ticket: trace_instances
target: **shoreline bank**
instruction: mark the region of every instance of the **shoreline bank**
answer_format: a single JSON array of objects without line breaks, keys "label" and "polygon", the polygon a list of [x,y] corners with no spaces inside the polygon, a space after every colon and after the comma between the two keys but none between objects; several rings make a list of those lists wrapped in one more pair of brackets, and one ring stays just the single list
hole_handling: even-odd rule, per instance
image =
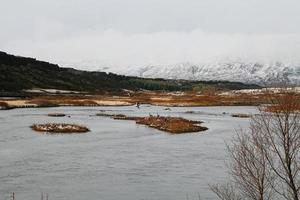
[{"label": "shoreline bank", "polygon": [[[94,107],[101,106],[130,106],[138,104],[147,104],[156,106],[177,107],[191,107],[214,106],[256,106],[268,103],[270,98],[280,95],[282,93],[231,93],[229,92],[225,93],[201,94],[193,92],[180,93],[172,92],[174,93],[166,92],[156,92],[144,91],[142,92],[137,92],[125,95],[123,94],[117,95],[113,94],[109,95],[71,95],[73,94],[65,95],[54,95],[34,96],[23,98],[24,97],[14,98],[0,97],[0,109],[27,108],[52,107],[65,106],[90,106]],[[300,98],[300,94],[296,94]]]}]

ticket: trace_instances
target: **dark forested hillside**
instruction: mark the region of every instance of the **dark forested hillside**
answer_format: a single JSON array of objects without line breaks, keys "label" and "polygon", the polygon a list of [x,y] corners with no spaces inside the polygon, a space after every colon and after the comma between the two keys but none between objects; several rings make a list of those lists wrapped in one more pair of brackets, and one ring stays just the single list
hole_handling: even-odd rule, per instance
[{"label": "dark forested hillside", "polygon": [[210,88],[219,89],[235,89],[258,88],[258,85],[249,85],[237,82],[199,81],[172,80],[154,79],[146,79],[134,77],[128,77],[109,73],[109,74],[102,72],[92,72],[76,70],[71,68],[62,68],[57,65],[46,62],[35,60],[37,59],[15,56],[0,51],[0,91],[5,92],[14,92],[21,91],[25,89],[38,88],[69,90],[92,92],[115,91],[119,91],[122,89],[138,90],[142,89],[153,90],[178,91],[187,90],[201,90]]}]

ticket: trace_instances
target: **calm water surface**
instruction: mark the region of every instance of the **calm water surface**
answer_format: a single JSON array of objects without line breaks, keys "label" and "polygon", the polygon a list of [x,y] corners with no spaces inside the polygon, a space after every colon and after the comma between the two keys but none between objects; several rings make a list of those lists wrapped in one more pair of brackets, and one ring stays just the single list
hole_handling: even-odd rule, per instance
[{"label": "calm water surface", "polygon": [[[184,200],[188,194],[189,200],[198,199],[198,192],[203,199],[217,199],[208,189],[208,184],[226,181],[226,170],[224,163],[226,159],[225,142],[231,139],[235,129],[249,127],[249,119],[234,118],[229,115],[235,113],[256,113],[255,107],[214,107],[172,108],[170,112],[163,107],[142,105],[140,110],[133,106],[123,107],[69,107],[26,109],[18,109],[0,112],[0,200],[10,199],[10,193],[15,191],[17,200],[39,200],[41,192],[49,193],[49,200],[120,200],[140,200],[144,199],[159,200]],[[204,126],[208,127],[209,131],[188,134],[172,135],[141,125],[137,125],[132,121],[120,121],[94,115],[101,112],[110,113],[118,113],[135,116],[145,116],[149,114],[154,114],[185,117],[185,118],[204,121]],[[50,135],[33,132],[29,127],[34,123],[45,123],[47,122],[60,122],[81,124],[89,127],[91,132],[84,134],[60,135]],[[55,118],[46,116],[51,112],[63,112],[71,117]],[[195,111],[189,114],[185,111]]]}]

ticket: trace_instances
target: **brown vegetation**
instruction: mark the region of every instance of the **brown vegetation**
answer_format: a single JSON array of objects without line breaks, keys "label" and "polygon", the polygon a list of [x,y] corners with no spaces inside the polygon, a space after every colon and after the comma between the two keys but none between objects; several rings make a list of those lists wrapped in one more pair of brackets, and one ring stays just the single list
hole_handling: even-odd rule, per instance
[{"label": "brown vegetation", "polygon": [[286,93],[281,95],[277,97],[271,97],[270,100],[270,104],[265,107],[264,110],[265,111],[274,113],[291,112],[300,112],[300,96],[297,94],[292,92],[288,92]]},{"label": "brown vegetation", "polygon": [[151,115],[147,117],[132,117],[120,114],[111,114],[99,113],[101,114],[97,114],[97,116],[103,116],[110,117],[116,120],[132,120],[136,121],[137,124],[141,124],[167,132],[177,134],[181,133],[196,132],[203,131],[207,130],[207,128],[198,125],[203,122],[199,121],[193,121],[178,117],[174,117],[154,116]]},{"label": "brown vegetation", "polygon": [[98,105],[95,101],[91,100],[82,99],[78,99],[74,97],[72,99],[71,95],[70,97],[41,97],[35,98],[26,102],[29,104],[34,104],[38,107],[46,107],[63,106],[98,106]]},{"label": "brown vegetation", "polygon": [[[264,93],[214,93],[202,93],[200,94],[196,92],[159,92],[142,91],[138,92],[133,92],[129,95],[122,93],[117,94],[95,95],[83,95],[85,94],[77,95],[72,94],[66,95],[34,96],[25,99],[7,100],[6,99],[0,100],[13,107],[41,107],[64,106],[115,106],[134,105],[137,103],[164,106],[248,106],[256,106],[268,103],[270,97],[279,97],[283,93],[272,93],[267,91]],[[300,99],[300,94],[296,94],[295,95]]]},{"label": "brown vegetation", "polygon": [[46,116],[53,117],[62,117],[67,116],[63,113],[50,113]]},{"label": "brown vegetation", "polygon": [[121,114],[111,114],[103,113],[99,113],[95,115],[98,116],[110,117],[116,120],[134,120],[138,117],[131,117]]},{"label": "brown vegetation", "polygon": [[0,109],[8,109],[9,107],[9,105],[5,102],[0,102]]},{"label": "brown vegetation", "polygon": [[46,99],[34,99],[26,102],[29,104],[32,104],[37,106],[38,107],[54,107],[58,106],[57,104],[53,102]]},{"label": "brown vegetation", "polygon": [[251,115],[249,114],[236,113],[238,114],[234,114],[230,115],[233,117],[240,118],[251,118]]},{"label": "brown vegetation", "polygon": [[[259,99],[256,95],[248,94],[243,94],[225,95],[213,94],[199,94],[195,92],[183,93],[179,94],[173,93],[164,93],[152,92],[150,93],[135,93],[130,100],[132,102],[137,102],[155,105],[168,106],[224,106],[247,105],[258,105],[264,102],[264,98],[260,97]],[[151,98],[146,98],[149,97]]]},{"label": "brown vegetation", "polygon": [[150,116],[148,117],[142,117],[136,118],[136,123],[138,124],[142,124],[164,131],[172,133],[177,133],[175,134],[182,133],[195,132],[204,131],[208,128],[197,125],[202,122],[188,120],[183,118],[177,117],[170,117],[154,116]]},{"label": "brown vegetation", "polygon": [[88,127],[72,124],[66,124],[62,123],[62,124],[49,123],[47,124],[35,124],[31,126],[32,129],[39,132],[56,133],[83,133],[91,131],[87,128]]}]

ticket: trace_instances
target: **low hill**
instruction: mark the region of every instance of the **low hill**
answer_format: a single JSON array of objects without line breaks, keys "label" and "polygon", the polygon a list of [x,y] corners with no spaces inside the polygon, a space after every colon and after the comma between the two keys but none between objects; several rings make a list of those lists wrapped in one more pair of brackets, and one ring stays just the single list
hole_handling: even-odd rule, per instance
[{"label": "low hill", "polygon": [[197,81],[175,80],[153,79],[149,79],[125,76],[102,72],[93,72],[77,70],[70,68],[62,68],[57,65],[31,58],[10,55],[4,52],[0,52],[0,90],[2,93],[9,92],[20,92],[26,89],[39,88],[79,91],[94,93],[109,92],[117,92],[123,89],[135,90],[139,90],[143,89],[148,90],[178,91],[199,90],[207,90],[211,89],[216,90],[246,89],[255,88],[259,88],[259,86],[252,84],[251,85],[238,82],[218,81]]}]

